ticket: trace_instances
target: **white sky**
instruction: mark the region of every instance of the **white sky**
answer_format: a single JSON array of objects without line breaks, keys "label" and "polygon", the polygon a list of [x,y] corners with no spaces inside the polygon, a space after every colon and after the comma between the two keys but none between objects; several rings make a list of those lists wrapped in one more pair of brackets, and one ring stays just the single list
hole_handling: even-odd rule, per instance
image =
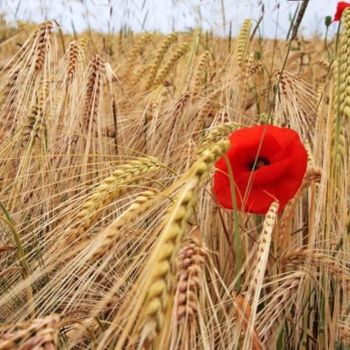
[{"label": "white sky", "polygon": [[[231,22],[233,35],[237,34],[244,19],[249,18],[258,19],[261,13],[261,4],[265,5],[265,16],[261,27],[263,36],[274,37],[277,23],[277,36],[285,37],[289,27],[290,19],[301,1],[289,0],[0,0],[0,8],[9,20],[23,19],[40,22],[46,19],[55,19],[67,31],[72,31],[73,26],[78,31],[86,29],[89,23],[93,29],[106,32],[114,32],[119,30],[121,26],[126,25],[137,31],[146,30],[156,30],[164,32],[188,30],[199,26],[204,29],[214,30],[218,34],[227,34]],[[323,35],[325,30],[324,17],[328,15],[333,17],[338,0],[310,0],[301,28],[304,34],[308,36],[317,33]],[[331,33],[336,31],[336,24],[332,24]],[[281,7],[277,11],[278,3]]]}]

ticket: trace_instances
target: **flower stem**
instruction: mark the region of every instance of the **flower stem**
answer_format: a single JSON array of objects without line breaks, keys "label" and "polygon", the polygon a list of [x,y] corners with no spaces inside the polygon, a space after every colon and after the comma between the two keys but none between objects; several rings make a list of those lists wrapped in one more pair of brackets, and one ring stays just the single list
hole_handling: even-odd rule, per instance
[{"label": "flower stem", "polygon": [[237,279],[237,284],[236,286],[239,291],[242,283],[242,279],[239,275],[242,265],[242,247],[239,229],[239,218],[237,208],[236,194],[235,187],[234,179],[232,169],[227,155],[224,156],[228,171],[230,186],[231,197],[233,209],[233,221],[234,225],[233,230],[234,245],[235,263],[235,275]]}]

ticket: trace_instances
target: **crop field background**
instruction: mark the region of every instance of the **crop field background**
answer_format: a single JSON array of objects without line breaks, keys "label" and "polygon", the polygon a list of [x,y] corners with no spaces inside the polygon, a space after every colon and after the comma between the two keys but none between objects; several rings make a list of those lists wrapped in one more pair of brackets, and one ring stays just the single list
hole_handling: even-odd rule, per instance
[{"label": "crop field background", "polygon": [[[218,36],[209,31],[199,29],[163,34],[152,32],[137,33],[125,27],[115,34],[103,34],[92,30],[74,34],[65,33],[56,21],[49,20],[39,24],[19,21],[16,26],[1,20],[0,30],[0,349],[41,350],[70,349],[350,349],[350,149],[350,10],[344,11],[337,36],[306,38],[296,30],[303,18],[301,2],[287,39],[264,39],[259,34],[259,23],[245,19],[237,36]],[[308,153],[307,170],[300,188],[281,213],[275,201],[264,216],[226,209],[219,205],[213,192],[214,162],[228,150],[228,135],[241,128],[267,124],[291,128],[298,133]]]}]

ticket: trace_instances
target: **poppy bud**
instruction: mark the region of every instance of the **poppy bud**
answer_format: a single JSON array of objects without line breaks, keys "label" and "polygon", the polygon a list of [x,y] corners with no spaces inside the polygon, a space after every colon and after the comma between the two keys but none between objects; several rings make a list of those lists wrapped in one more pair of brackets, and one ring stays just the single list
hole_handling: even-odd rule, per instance
[{"label": "poppy bud", "polygon": [[326,16],[325,19],[325,26],[328,27],[331,25],[332,21],[332,17],[330,16]]}]

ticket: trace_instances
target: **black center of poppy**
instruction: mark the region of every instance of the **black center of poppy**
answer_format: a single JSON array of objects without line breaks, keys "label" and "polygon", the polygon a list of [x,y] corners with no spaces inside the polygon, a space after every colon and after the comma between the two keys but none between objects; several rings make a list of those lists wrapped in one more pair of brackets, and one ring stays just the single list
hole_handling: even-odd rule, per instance
[{"label": "black center of poppy", "polygon": [[252,171],[254,171],[264,166],[266,166],[270,165],[270,162],[268,158],[264,157],[258,157],[257,159],[253,159],[255,160],[249,164],[249,169]]}]

